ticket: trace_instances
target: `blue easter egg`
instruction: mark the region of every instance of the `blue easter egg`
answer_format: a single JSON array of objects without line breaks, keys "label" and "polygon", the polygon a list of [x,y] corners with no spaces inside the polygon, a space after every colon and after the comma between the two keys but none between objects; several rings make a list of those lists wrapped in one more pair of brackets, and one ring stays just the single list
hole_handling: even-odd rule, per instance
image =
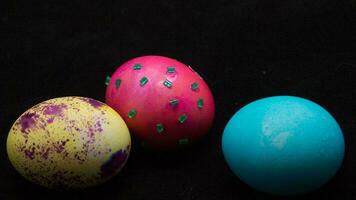
[{"label": "blue easter egg", "polygon": [[313,102],[302,98],[289,96],[276,96],[261,99],[253,102],[245,106],[236,113],[229,121],[224,130],[222,141],[223,154],[231,170],[244,182],[260,191],[280,195],[293,195],[307,193],[320,187],[330,180],[336,174],[342,163],[344,155],[344,140],[342,132],[337,122],[324,108]]}]

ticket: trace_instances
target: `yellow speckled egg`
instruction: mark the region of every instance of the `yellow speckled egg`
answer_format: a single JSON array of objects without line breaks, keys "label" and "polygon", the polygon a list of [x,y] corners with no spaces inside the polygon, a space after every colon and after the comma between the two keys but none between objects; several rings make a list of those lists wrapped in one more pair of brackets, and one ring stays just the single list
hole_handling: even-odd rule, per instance
[{"label": "yellow speckled egg", "polygon": [[129,132],[125,123],[118,113],[105,104],[90,98],[80,97],[63,97],[48,100],[34,106],[21,115],[12,126],[7,139],[7,150],[10,161],[19,173],[29,180],[33,182],[49,188],[60,189],[66,189],[83,188],[100,184],[108,180],[120,171],[127,161],[130,150],[131,141]]}]

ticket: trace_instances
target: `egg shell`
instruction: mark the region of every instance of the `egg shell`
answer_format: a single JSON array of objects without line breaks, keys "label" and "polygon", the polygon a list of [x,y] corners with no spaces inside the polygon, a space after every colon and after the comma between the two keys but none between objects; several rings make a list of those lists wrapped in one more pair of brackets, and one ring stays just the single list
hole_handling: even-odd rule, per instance
[{"label": "egg shell", "polygon": [[100,184],[108,180],[120,171],[125,164],[129,156],[131,140],[127,126],[117,112],[105,104],[90,98],[80,97],[62,97],[45,101],[34,106],[21,115],[12,126],[7,139],[7,148],[8,156],[12,164],[20,174],[30,181],[49,188],[60,189],[66,189],[83,188]]},{"label": "egg shell", "polygon": [[324,108],[313,102],[302,98],[289,96],[277,96],[261,99],[253,102],[245,106],[236,113],[230,120],[226,126],[223,135],[222,144],[224,156],[232,171],[243,181],[249,185],[263,192],[281,195],[290,195],[303,194],[319,188],[332,178],[341,166],[344,155],[344,140],[342,132],[337,122]]},{"label": "egg shell", "polygon": [[205,135],[209,130],[213,121],[215,108],[212,94],[208,86],[202,78],[190,67],[176,60],[161,56],[142,56],[130,60],[118,67],[111,77],[106,92],[106,103],[117,111],[123,117],[129,128],[132,134],[142,141],[145,145],[160,149],[170,149],[190,144]]}]

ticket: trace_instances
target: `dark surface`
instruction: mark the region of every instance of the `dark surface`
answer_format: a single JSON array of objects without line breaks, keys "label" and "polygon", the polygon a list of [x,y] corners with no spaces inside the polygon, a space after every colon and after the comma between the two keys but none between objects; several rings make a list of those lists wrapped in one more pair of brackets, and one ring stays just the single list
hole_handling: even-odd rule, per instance
[{"label": "dark surface", "polygon": [[[75,197],[99,199],[235,199],[279,199],[276,197],[260,193],[243,184],[228,168],[223,158],[220,142],[223,129],[229,118],[246,103],[263,97],[284,94],[301,96],[317,102],[332,113],[343,129],[346,142],[346,152],[343,166],[337,176],[321,189],[307,195],[296,197],[302,199],[356,199],[356,162],[354,155],[356,148],[356,1],[299,0],[289,1],[262,0],[170,1],[166,0],[124,1],[62,1],[22,2],[13,0],[1,4],[0,21],[1,110],[0,161],[0,199],[58,198],[67,199]],[[216,102],[216,119],[212,131],[202,142],[183,152],[162,153],[143,150],[134,144],[129,161],[121,173],[110,182],[99,187],[80,192],[68,193],[49,191],[26,181],[12,167],[7,159],[5,146],[8,130],[19,115],[33,105],[50,98],[73,95],[90,97],[104,101],[105,77],[113,72],[118,65],[131,58],[148,54],[157,54],[175,58],[191,66],[203,76],[213,91]]]}]

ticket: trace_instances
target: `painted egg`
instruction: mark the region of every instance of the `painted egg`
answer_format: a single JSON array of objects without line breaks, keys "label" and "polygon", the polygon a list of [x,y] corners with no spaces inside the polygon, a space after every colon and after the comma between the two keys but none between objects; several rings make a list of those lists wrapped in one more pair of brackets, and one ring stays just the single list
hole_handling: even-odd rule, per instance
[{"label": "painted egg", "polygon": [[48,100],[34,106],[21,115],[12,126],[7,139],[7,150],[10,161],[19,173],[29,180],[40,185],[50,188],[59,189],[68,189],[83,188],[96,185],[102,183],[117,174],[125,164],[129,155],[131,141],[129,132],[127,126],[117,112],[105,104],[90,98],[78,97],[64,97]]},{"label": "painted egg", "polygon": [[212,94],[208,86],[200,76],[188,66],[176,60],[161,56],[141,56],[128,61],[120,66],[111,77],[106,90],[106,103],[113,108],[123,117],[129,128],[132,134],[142,141],[147,146],[159,149],[170,149],[189,144],[197,140],[206,134],[209,130],[212,124],[214,116],[214,102]]},{"label": "painted egg", "polygon": [[261,191],[274,194],[283,195],[291,195],[307,193],[320,187],[330,180],[336,173],[342,164],[344,153],[344,140],[342,132],[338,124],[335,120],[327,111],[317,104],[308,100],[302,98],[289,96],[277,96],[262,99],[252,102],[241,109],[231,118],[226,127],[223,134],[222,144],[224,156],[228,164],[234,173],[243,181],[249,185]]}]

